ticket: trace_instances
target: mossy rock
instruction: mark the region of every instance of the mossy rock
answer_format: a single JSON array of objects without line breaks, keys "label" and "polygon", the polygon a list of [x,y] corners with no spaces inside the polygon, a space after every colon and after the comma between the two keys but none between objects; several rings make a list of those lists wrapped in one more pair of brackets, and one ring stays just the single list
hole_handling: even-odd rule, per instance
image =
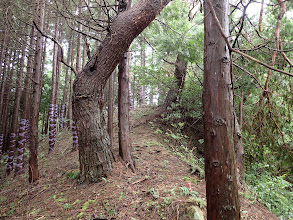
[{"label": "mossy rock", "polygon": [[195,220],[204,220],[204,215],[201,209],[197,206],[191,206],[187,208],[187,214],[190,219]]}]

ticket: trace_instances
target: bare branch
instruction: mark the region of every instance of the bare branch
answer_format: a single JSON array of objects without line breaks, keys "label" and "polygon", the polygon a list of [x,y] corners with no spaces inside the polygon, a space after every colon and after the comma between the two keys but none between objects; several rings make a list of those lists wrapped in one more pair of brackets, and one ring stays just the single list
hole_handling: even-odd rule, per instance
[{"label": "bare branch", "polygon": [[41,34],[43,36],[51,40],[55,43],[57,44],[61,51],[61,59],[60,61],[65,65],[71,69],[74,73],[76,76],[77,74],[77,73],[74,67],[73,67],[67,63],[64,59],[64,54],[62,45],[54,38],[49,36],[44,33],[40,29],[35,22],[34,20],[33,23],[36,28]]}]

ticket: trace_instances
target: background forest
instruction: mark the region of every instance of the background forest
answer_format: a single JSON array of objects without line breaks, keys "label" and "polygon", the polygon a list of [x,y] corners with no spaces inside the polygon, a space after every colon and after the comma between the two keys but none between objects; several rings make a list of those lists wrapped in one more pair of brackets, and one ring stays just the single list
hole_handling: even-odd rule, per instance
[{"label": "background forest", "polygon": [[[69,1],[41,0],[37,1],[17,0],[1,0],[0,5],[1,16],[0,29],[0,97],[0,135],[1,191],[8,187],[6,183],[19,175],[26,175],[30,182],[36,182],[39,174],[38,163],[38,145],[44,140],[48,141],[46,154],[54,151],[57,138],[72,131],[72,151],[83,148],[78,145],[79,138],[74,118],[72,104],[77,98],[73,91],[74,81],[102,51],[99,49],[109,34],[116,34],[112,27],[113,21],[128,1],[94,0],[73,0]],[[235,50],[229,58],[232,82],[235,130],[234,139],[236,157],[237,183],[242,197],[253,200],[256,198],[280,219],[292,219],[293,177],[293,107],[293,83],[292,79],[293,55],[293,1],[271,0],[231,0],[229,19],[229,42]],[[118,120],[117,111],[123,91],[128,90],[126,103],[130,110],[131,119],[130,132],[143,117],[158,136],[165,135],[167,144],[176,144],[176,153],[200,175],[204,177],[204,140],[202,96],[204,81],[204,12],[204,2],[193,0],[172,0],[161,12],[147,28],[134,39],[126,54],[126,79],[127,89],[120,87],[121,83],[118,79],[119,71],[116,67],[104,88],[93,88],[93,91],[103,90],[97,105],[101,113],[101,118],[108,117],[107,126],[109,136],[107,143],[114,142],[113,125],[116,133]],[[124,158],[120,155],[130,169],[134,169],[133,161]],[[147,109],[148,115],[139,115],[135,109]],[[77,122],[78,128],[82,122]],[[81,177],[81,182],[87,180]]]}]

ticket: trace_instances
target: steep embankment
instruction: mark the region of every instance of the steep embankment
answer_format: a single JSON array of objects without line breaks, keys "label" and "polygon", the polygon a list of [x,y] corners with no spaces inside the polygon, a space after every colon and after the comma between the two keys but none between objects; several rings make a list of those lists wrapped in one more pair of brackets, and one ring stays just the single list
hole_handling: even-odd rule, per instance
[{"label": "steep embankment", "polygon": [[[132,128],[132,136],[133,154],[136,159],[136,174],[124,167],[118,158],[114,165],[113,174],[99,183],[87,185],[78,183],[77,177],[78,171],[78,152],[71,152],[71,140],[69,131],[65,131],[59,134],[56,149],[53,153],[47,156],[47,140],[41,141],[39,153],[40,179],[36,184],[31,185],[27,183],[27,173],[15,179],[9,177],[5,179],[1,175],[0,196],[0,215],[2,219],[94,219],[190,219],[196,209],[205,213],[205,184],[203,179],[192,173],[189,165],[182,160],[182,155],[176,156],[173,151],[177,148],[166,141],[166,135],[154,131],[155,124],[143,123]],[[243,219],[278,219],[256,201],[241,199]],[[147,108],[134,113],[133,120],[141,120],[146,114]],[[115,137],[115,149],[117,153],[117,137]],[[4,165],[1,161],[1,173],[4,169]],[[191,193],[188,188],[188,183],[191,183]]]}]

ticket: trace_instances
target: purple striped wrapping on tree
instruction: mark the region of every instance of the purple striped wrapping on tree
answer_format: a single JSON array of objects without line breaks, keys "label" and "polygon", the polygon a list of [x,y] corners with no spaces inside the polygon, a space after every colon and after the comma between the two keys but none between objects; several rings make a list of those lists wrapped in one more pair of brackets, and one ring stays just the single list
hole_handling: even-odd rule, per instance
[{"label": "purple striped wrapping on tree", "polygon": [[0,161],[2,157],[2,151],[3,145],[4,135],[2,134],[0,134]]},{"label": "purple striped wrapping on tree", "polygon": [[20,122],[19,135],[18,133],[19,137],[17,149],[17,154],[15,167],[16,169],[16,174],[19,174],[17,173],[22,172],[24,163],[24,153],[26,141],[26,128],[27,120],[25,119],[21,119]]},{"label": "purple striped wrapping on tree", "polygon": [[57,121],[58,105],[56,104],[50,104],[49,109],[49,153],[53,151],[54,151],[54,147],[56,140],[56,135],[57,131],[56,129]]},{"label": "purple striped wrapping on tree", "polygon": [[7,164],[6,172],[9,174],[13,169],[14,154],[16,139],[16,135],[15,133],[11,133],[10,136],[10,143],[8,155]]},{"label": "purple striped wrapping on tree", "polygon": [[61,108],[60,117],[59,128],[61,131],[64,127],[64,118],[66,110],[66,104],[62,104]]},{"label": "purple striped wrapping on tree", "polygon": [[74,120],[72,123],[72,132],[73,140],[73,144],[78,144],[78,137],[76,128],[76,124]]}]

